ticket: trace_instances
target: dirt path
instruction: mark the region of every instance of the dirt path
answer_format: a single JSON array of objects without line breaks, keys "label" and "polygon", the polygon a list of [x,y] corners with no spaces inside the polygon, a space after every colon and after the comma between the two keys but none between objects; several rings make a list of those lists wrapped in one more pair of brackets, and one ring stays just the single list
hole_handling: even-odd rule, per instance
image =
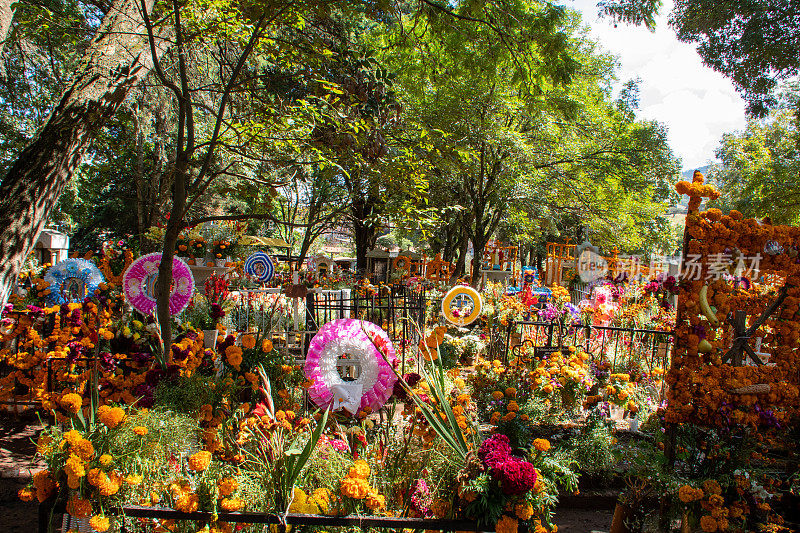
[{"label": "dirt path", "polygon": [[32,472],[30,463],[35,451],[35,446],[32,440],[36,438],[40,428],[37,418],[24,418],[16,419],[6,415],[0,415],[0,530],[4,533],[35,533],[37,529],[37,519],[38,505],[34,503],[25,503],[18,499],[17,492],[29,482]]},{"label": "dirt path", "polygon": [[610,528],[612,520],[613,512],[608,510],[565,508],[560,508],[556,510],[555,522],[558,526],[558,533],[607,533]]}]

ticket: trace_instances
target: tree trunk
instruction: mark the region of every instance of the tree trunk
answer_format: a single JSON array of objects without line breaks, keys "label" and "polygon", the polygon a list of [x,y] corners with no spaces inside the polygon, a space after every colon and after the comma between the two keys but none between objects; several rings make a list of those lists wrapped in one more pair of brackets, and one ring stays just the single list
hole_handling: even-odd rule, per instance
[{"label": "tree trunk", "polygon": [[[169,164],[165,153],[164,138],[166,134],[166,123],[164,105],[163,100],[156,108],[152,109],[154,129],[152,164],[149,168],[145,163],[145,140],[142,125],[147,118],[148,107],[143,103],[138,106],[133,115],[134,124],[137,130],[137,154],[135,178],[137,223],[137,230],[140,248],[142,253],[157,251],[160,247],[145,238],[145,232],[151,227],[157,224],[161,215],[161,208],[165,198],[172,184],[165,171]],[[143,92],[142,100],[147,96]]]},{"label": "tree trunk", "polygon": [[[136,0],[119,0],[107,14],[91,43],[75,76],[35,139],[25,148],[11,167],[0,185],[0,304],[6,302],[22,264],[32,249],[58,198],[79,164],[96,131],[114,114],[129,92],[152,69],[152,57]],[[166,44],[156,47],[163,53]],[[152,6],[153,0],[147,0]]]},{"label": "tree trunk", "polygon": [[188,162],[184,153],[177,158],[173,194],[173,203],[166,229],[156,285],[156,305],[157,317],[161,330],[165,361],[171,362],[172,320],[169,308],[169,298],[173,281],[173,270],[172,265],[178,238],[182,228],[182,221],[187,202]]},{"label": "tree trunk", "polygon": [[460,234],[459,247],[459,255],[449,282],[453,283],[465,273],[466,261],[466,257],[468,252],[469,242],[468,233],[463,229]]},{"label": "tree trunk", "polygon": [[298,270],[303,263],[309,250],[315,239],[312,236],[310,226],[305,229],[304,235],[299,251],[297,260]]},{"label": "tree trunk", "polygon": [[351,209],[353,221],[353,231],[356,250],[357,267],[357,272],[362,275],[366,275],[367,263],[367,254],[374,245],[377,237],[376,227],[371,221],[378,204],[378,199],[371,192],[361,198],[353,198],[353,204]]},{"label": "tree trunk", "polygon": [[484,231],[476,231],[476,235],[472,239],[474,253],[473,258],[471,276],[471,285],[477,288],[481,277],[480,269],[482,256],[485,247],[488,240],[488,236],[484,236]]},{"label": "tree trunk", "polygon": [[370,234],[374,231],[372,227],[368,227],[363,219],[354,219],[353,224],[355,246],[356,250],[356,266],[357,272],[361,275],[366,276],[367,262],[367,254],[369,250],[369,246]]}]

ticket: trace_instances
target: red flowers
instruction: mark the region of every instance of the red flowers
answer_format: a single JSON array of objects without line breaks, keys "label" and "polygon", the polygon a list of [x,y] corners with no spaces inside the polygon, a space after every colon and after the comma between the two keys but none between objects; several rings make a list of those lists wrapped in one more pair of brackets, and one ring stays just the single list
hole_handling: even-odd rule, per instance
[{"label": "red flowers", "polygon": [[534,487],[537,479],[537,475],[535,467],[530,463],[512,456],[497,469],[492,474],[499,479],[504,494],[509,495],[520,495],[526,493]]},{"label": "red flowers", "polygon": [[484,441],[479,448],[478,455],[481,460],[494,478],[498,480],[504,494],[509,495],[518,495],[526,493],[534,487],[537,479],[537,474],[533,464],[513,456],[508,437],[502,434],[496,434]]},{"label": "red flowers", "polygon": [[496,434],[483,441],[479,449],[478,455],[481,460],[488,469],[493,470],[501,467],[503,463],[509,460],[511,456],[511,450],[509,438],[505,435],[501,434]]},{"label": "red flowers", "polygon": [[205,288],[205,296],[209,304],[218,304],[222,305],[229,294],[228,287],[229,289],[229,281],[224,277],[213,274],[205,283],[204,290]]}]

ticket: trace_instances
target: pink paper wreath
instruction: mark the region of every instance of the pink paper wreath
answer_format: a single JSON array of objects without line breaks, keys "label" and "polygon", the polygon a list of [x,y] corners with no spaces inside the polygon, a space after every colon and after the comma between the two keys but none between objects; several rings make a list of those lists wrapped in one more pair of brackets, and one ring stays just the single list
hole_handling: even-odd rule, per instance
[{"label": "pink paper wreath", "polygon": [[[137,258],[126,271],[123,278],[123,286],[125,297],[135,309],[147,316],[152,315],[156,307],[155,284],[162,253],[153,253]],[[169,307],[171,316],[179,314],[188,305],[194,290],[194,281],[191,271],[186,263],[177,257],[173,257],[173,284],[170,296]]]},{"label": "pink paper wreath", "polygon": [[[364,329],[373,339],[375,343],[370,340],[362,329],[362,322],[357,319],[337,319],[323,325],[311,341],[305,361],[305,376],[312,382],[308,390],[309,396],[315,404],[321,407],[327,407],[334,403],[334,394],[331,389],[336,386],[356,384],[363,386],[359,410],[377,411],[391,396],[397,379],[391,365],[397,361],[395,350],[386,332],[374,323],[363,322]],[[338,358],[344,353],[360,362],[360,375],[355,381],[345,382],[341,377],[336,366]],[[380,347],[383,355],[376,349],[376,344]]]}]

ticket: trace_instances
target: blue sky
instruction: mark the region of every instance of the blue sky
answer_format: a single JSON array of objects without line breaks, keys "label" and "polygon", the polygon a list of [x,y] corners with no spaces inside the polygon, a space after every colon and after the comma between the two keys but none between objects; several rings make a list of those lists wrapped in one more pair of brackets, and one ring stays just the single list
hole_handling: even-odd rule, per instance
[{"label": "blue sky", "polygon": [[639,118],[658,120],[667,126],[670,145],[675,153],[682,161],[682,168],[689,169],[704,165],[714,159],[714,152],[723,133],[741,129],[745,126],[744,103],[728,79],[703,64],[693,45],[679,42],[667,22],[672,6],[672,0],[664,0],[658,19],[656,31],[652,34],[648,29],[620,24],[615,28],[609,20],[597,18],[596,0],[576,0],[571,5],[583,14],[584,22],[591,26],[591,34],[605,50],[618,57],[620,64],[619,74],[620,83],[637,77],[641,78]]}]

